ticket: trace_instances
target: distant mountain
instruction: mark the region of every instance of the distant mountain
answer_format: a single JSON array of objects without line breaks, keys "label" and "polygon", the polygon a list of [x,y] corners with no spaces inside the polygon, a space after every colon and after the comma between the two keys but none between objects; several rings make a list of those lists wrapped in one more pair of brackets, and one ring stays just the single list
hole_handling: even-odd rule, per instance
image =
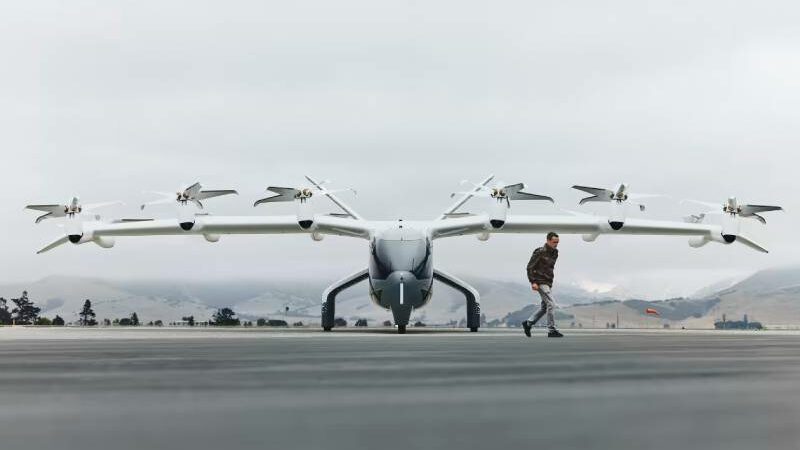
[{"label": "distant mountain", "polygon": [[116,283],[97,279],[53,276],[31,283],[0,286],[0,296],[9,299],[18,297],[23,290],[27,290],[31,299],[42,309],[41,315],[51,318],[58,314],[68,322],[77,320],[77,315],[86,299],[91,299],[98,320],[128,317],[132,312],[136,312],[140,319],[145,322],[158,319],[165,321],[180,320],[181,316],[210,317],[212,310],[209,306],[191,298],[175,298],[155,293],[147,294],[133,292]]},{"label": "distant mountain", "polygon": [[768,327],[779,328],[800,326],[800,266],[788,266],[760,271],[730,287],[708,296],[708,298],[716,298],[720,300],[703,318],[690,320],[686,323],[693,326],[713,326],[714,320],[721,320],[724,314],[728,320],[741,320],[746,313],[750,321],[758,321]]},{"label": "distant mountain", "polygon": [[[242,319],[279,318],[294,322],[319,323],[322,291],[335,279],[261,280],[236,280],[197,282],[150,280],[121,281],[53,276],[31,283],[0,286],[0,296],[11,299],[27,289],[32,300],[41,307],[43,316],[61,315],[68,321],[75,321],[85,298],[92,300],[98,319],[127,317],[135,311],[144,322],[158,319],[169,322],[191,314],[198,320],[207,320],[218,307],[232,307]],[[720,289],[701,289],[699,298],[679,298],[654,301],[635,299],[618,300],[605,293],[589,292],[574,284],[566,283],[556,285],[554,293],[559,303],[558,318],[561,326],[603,327],[611,323],[626,327],[660,327],[664,325],[709,328],[724,315],[729,320],[740,320],[746,313],[750,321],[760,321],[768,327],[800,327],[800,265],[761,271],[736,283],[726,281],[716,286]],[[540,302],[527,283],[464,276],[465,280],[480,291],[482,311],[488,323],[498,326],[515,326],[530,315]],[[459,293],[436,282],[432,300],[426,307],[414,312],[411,319],[431,324],[458,323],[465,318],[465,300]],[[352,322],[361,317],[373,323],[392,319],[390,312],[373,305],[367,294],[366,283],[343,292],[337,301],[336,314]],[[647,307],[659,312],[658,316],[645,314]]]},{"label": "distant mountain", "polygon": [[[564,307],[559,320],[562,326],[604,327],[613,323],[623,327],[646,327],[659,328],[665,325],[673,327],[713,328],[715,322],[724,317],[728,320],[741,320],[745,314],[750,321],[758,321],[768,327],[777,328],[800,328],[800,265],[763,270],[737,282],[727,280],[698,292],[701,298],[680,298],[652,301],[635,299],[623,300],[596,300]],[[529,315],[534,307],[524,306],[511,312],[499,321],[500,325],[515,326],[520,317]],[[658,315],[646,314],[648,308],[656,309]]]},{"label": "distant mountain", "polygon": [[742,278],[732,278],[734,277],[721,280],[709,285],[702,288],[696,291],[688,297],[695,299],[702,299],[707,297],[712,296],[721,291],[729,288],[740,282]]},{"label": "distant mountain", "polygon": [[[198,320],[207,320],[218,307],[232,307],[242,319],[253,320],[260,318],[284,318],[289,321],[318,322],[320,313],[321,294],[334,279],[290,280],[240,280],[193,282],[160,280],[117,281],[89,278],[53,276],[31,283],[0,286],[0,296],[11,299],[27,289],[32,300],[42,308],[42,315],[51,317],[57,314],[69,321],[75,321],[85,299],[91,299],[99,320],[126,317],[135,311],[142,321],[158,320],[173,321],[192,314]],[[528,284],[472,277],[466,278],[481,294],[482,310],[488,321],[500,319],[508,313],[532,304],[536,299]],[[465,300],[457,291],[435,282],[433,299],[426,307],[414,312],[413,319],[432,324],[442,324],[461,321],[466,315]],[[363,317],[372,322],[392,319],[390,312],[373,305],[367,294],[367,284],[362,284],[343,292],[337,300],[336,313],[350,321]],[[577,287],[565,284],[554,289],[563,305],[595,301],[598,297]]]},{"label": "distant mountain", "polygon": [[723,295],[735,291],[758,295],[769,294],[781,292],[797,292],[800,287],[800,265],[796,265],[762,270],[726,289],[721,290],[716,295]]}]

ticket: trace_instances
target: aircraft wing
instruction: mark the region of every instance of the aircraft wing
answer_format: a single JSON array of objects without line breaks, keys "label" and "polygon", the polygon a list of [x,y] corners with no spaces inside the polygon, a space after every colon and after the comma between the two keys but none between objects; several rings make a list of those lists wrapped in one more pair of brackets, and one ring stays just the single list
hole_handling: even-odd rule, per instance
[{"label": "aircraft wing", "polygon": [[648,235],[668,235],[704,237],[710,237],[721,234],[721,227],[713,224],[693,223],[636,219],[627,219],[621,229],[617,230],[612,229],[606,217],[582,215],[578,216],[547,216],[509,215],[502,228],[495,228],[491,226],[488,216],[480,216],[461,218],[455,218],[432,223],[430,230],[433,238],[489,233],[543,234],[552,231],[562,234],[586,234],[590,235],[609,234]]},{"label": "aircraft wing", "polygon": [[96,222],[86,225],[91,228],[92,235],[97,237],[177,235],[193,234],[198,235],[208,234],[219,235],[246,234],[305,234],[316,233],[356,237],[369,238],[372,230],[366,221],[358,221],[323,215],[316,215],[314,219],[313,225],[307,229],[302,228],[298,223],[296,216],[196,216],[194,226],[187,232],[180,227],[178,219],[160,219],[148,221],[125,222],[117,223]]},{"label": "aircraft wing", "polygon": [[[298,223],[296,216],[219,216],[197,215],[190,230],[184,230],[177,219],[125,219],[111,222],[93,221],[82,223],[81,228],[59,238],[37,252],[44,253],[69,242],[80,243],[92,241],[104,248],[114,247],[114,238],[121,237],[188,235],[199,235],[214,243],[217,239],[209,239],[210,236],[241,234],[261,235],[274,234],[314,234],[315,240],[317,234],[328,235],[335,235],[368,239],[372,236],[374,230],[369,222],[321,215],[315,216],[312,225],[303,229]],[[79,239],[77,242],[72,239],[76,234]]]}]

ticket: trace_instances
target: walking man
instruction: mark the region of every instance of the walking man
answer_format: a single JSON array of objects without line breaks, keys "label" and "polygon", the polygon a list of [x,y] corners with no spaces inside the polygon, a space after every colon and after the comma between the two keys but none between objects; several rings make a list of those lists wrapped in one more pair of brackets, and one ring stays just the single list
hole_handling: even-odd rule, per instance
[{"label": "walking man", "polygon": [[538,292],[541,298],[541,308],[527,320],[522,323],[525,335],[531,338],[531,329],[545,314],[547,317],[548,337],[564,337],[556,328],[554,314],[555,303],[551,295],[551,290],[554,277],[554,268],[558,255],[559,235],[554,232],[548,232],[545,245],[539,248],[535,249],[527,266],[527,275],[533,291]]}]

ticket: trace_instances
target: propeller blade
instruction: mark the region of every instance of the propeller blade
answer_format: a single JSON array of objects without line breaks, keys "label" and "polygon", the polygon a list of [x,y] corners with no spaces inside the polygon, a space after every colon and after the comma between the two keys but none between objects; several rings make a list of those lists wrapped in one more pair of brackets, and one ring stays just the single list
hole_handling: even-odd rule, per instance
[{"label": "propeller blade", "polygon": [[772,211],[781,211],[784,209],[780,206],[758,205],[752,205],[749,204],[741,206],[741,217],[747,217],[757,215],[757,213],[760,213]]},{"label": "propeller blade", "polygon": [[266,189],[269,191],[279,195],[288,197],[292,201],[296,195],[301,191],[295,188],[281,187],[271,186]]},{"label": "propeller blade", "polygon": [[483,190],[477,190],[479,191],[459,192],[455,192],[451,193],[450,197],[452,198],[456,196],[457,195],[469,195],[475,197],[490,197],[491,193],[487,191]]},{"label": "propeller blade", "polygon": [[583,198],[579,201],[579,205],[582,205],[586,203],[593,202],[606,202],[610,201],[610,200],[597,196],[590,196],[592,197],[587,197]]},{"label": "propeller blade", "polygon": [[606,189],[575,185],[571,188],[585,192],[592,195],[589,197],[585,197],[579,201],[579,206],[589,202],[607,202],[611,201],[614,197],[615,193],[613,191]]},{"label": "propeller blade", "polygon": [[167,197],[157,200],[149,202],[143,203],[145,204],[140,205],[140,210],[144,210],[146,206],[150,206],[164,204],[172,203],[176,201],[170,193],[169,197]]},{"label": "propeller blade", "polygon": [[548,201],[555,204],[554,200],[552,197],[519,191],[518,191],[513,194],[509,195],[508,197],[513,200],[535,200]]},{"label": "propeller blade", "polygon": [[64,217],[66,214],[64,205],[28,205],[24,208],[36,211],[45,212],[45,214],[38,216],[35,220],[36,225],[46,219]]},{"label": "propeller blade", "polygon": [[49,251],[68,242],[68,238],[67,236],[63,236],[44,247],[38,251],[37,250],[37,254],[41,254]]},{"label": "propeller blade", "polygon": [[355,189],[349,188],[344,188],[340,189],[330,190],[324,189],[320,191],[323,195],[328,194],[333,194],[345,192],[351,192],[355,195],[357,195],[357,193]]},{"label": "propeller blade", "polygon": [[[460,185],[464,185],[468,184],[472,186],[477,190],[481,190],[485,188],[485,185],[475,183],[467,179],[464,179],[459,182]],[[491,180],[492,176],[487,182]]]},{"label": "propeller blade", "polygon": [[740,234],[737,237],[736,241],[741,243],[751,248],[763,253],[769,253],[769,251],[765,248],[759,244],[748,238]]},{"label": "propeller blade", "polygon": [[238,195],[238,192],[235,190],[203,190],[198,193],[195,198],[198,200],[203,200],[216,197],[227,195]]},{"label": "propeller blade", "polygon": [[578,190],[582,191],[597,197],[603,197],[603,201],[608,201],[614,197],[615,193],[612,191],[607,189],[576,185],[573,185],[572,188]]},{"label": "propeller blade", "polygon": [[37,224],[48,218],[63,217],[63,215],[61,216],[57,216],[53,214],[55,213],[47,213],[45,214],[40,216],[35,219],[35,223]]},{"label": "propeller blade", "polygon": [[518,192],[524,189],[525,187],[524,183],[515,183],[517,184],[508,185],[504,186],[503,189],[509,196]]},{"label": "propeller blade", "polygon": [[27,209],[50,213],[55,213],[59,211],[63,211],[66,207],[63,205],[28,205],[24,208]]},{"label": "propeller blade", "polygon": [[86,212],[105,207],[119,205],[123,205],[124,203],[120,201],[116,201],[112,202],[109,202],[89,204],[83,205],[82,208],[83,211]]},{"label": "propeller blade", "polygon": [[294,188],[282,187],[271,186],[266,189],[269,191],[275,193],[275,195],[261,199],[255,202],[254,207],[264,203],[279,202],[289,202],[294,201],[296,196],[298,195],[300,191]]},{"label": "propeller blade", "polygon": [[766,225],[766,219],[762,216],[758,214],[751,214],[753,215],[745,216],[744,217],[756,219],[757,220],[764,225]]},{"label": "propeller blade", "polygon": [[696,200],[690,199],[684,199],[680,201],[680,204],[688,203],[692,203],[700,205],[707,207],[712,208],[712,211],[720,211],[723,209],[723,205],[720,203],[715,203]]},{"label": "propeller blade", "polygon": [[197,196],[200,192],[202,188],[202,186],[198,181],[185,189],[184,191],[187,195],[189,198],[193,198]]},{"label": "propeller blade", "polygon": [[646,199],[657,198],[671,198],[669,195],[657,194],[632,193],[628,195],[628,199],[633,201],[637,201]]}]

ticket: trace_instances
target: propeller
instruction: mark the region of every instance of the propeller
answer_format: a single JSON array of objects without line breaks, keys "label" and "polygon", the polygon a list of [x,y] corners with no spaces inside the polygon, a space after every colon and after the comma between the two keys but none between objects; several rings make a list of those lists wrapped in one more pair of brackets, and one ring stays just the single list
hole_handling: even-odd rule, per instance
[{"label": "propeller", "polygon": [[181,205],[185,205],[188,203],[194,203],[200,210],[204,208],[202,201],[208,199],[221,196],[234,194],[238,195],[238,191],[229,189],[223,190],[204,190],[199,182],[197,182],[187,187],[179,189],[176,193],[156,192],[150,192],[163,198],[145,203],[139,207],[143,210],[146,206],[150,206],[162,204],[167,204],[175,202]]},{"label": "propeller", "polygon": [[[114,237],[96,236],[93,231],[95,227],[92,225],[102,220],[99,215],[89,213],[94,210],[113,205],[124,204],[120,202],[107,202],[82,205],[76,195],[65,205],[27,205],[27,209],[45,212],[45,214],[36,218],[36,223],[52,218],[64,218],[63,222],[56,225],[62,229],[62,234],[52,242],[39,250],[37,254],[44,253],[67,243],[80,244],[91,242],[103,248],[112,248],[115,243]],[[120,221],[112,221],[116,223]]]},{"label": "propeller", "polygon": [[[616,202],[620,204],[627,201],[636,202],[650,198],[667,197],[666,195],[655,194],[629,193],[630,185],[626,183],[621,183],[613,190],[602,188],[591,187],[578,185],[574,185],[571,187],[591,195],[584,198],[579,201],[579,206],[589,202]],[[641,203],[636,203],[642,213],[646,209],[645,205]]]},{"label": "propeller", "polygon": [[317,194],[322,195],[329,195],[344,192],[351,192],[357,196],[357,192],[351,188],[336,189],[332,190],[325,187],[326,184],[330,184],[330,180],[319,181],[316,186],[310,187],[297,188],[270,186],[266,190],[276,194],[259,200],[254,203],[254,207],[265,203],[298,201],[301,203],[305,203]]},{"label": "propeller", "polygon": [[105,207],[124,204],[118,201],[89,204],[82,205],[78,196],[74,196],[65,204],[36,204],[28,205],[24,208],[46,213],[36,218],[35,222],[37,224],[46,219],[59,218],[75,218],[83,213],[87,213]]},{"label": "propeller", "polygon": [[760,252],[768,253],[767,249],[741,232],[740,218],[752,218],[766,225],[766,220],[759,214],[764,212],[784,210],[781,206],[758,205],[740,204],[736,197],[731,196],[721,204],[696,200],[682,200],[681,203],[695,203],[710,208],[707,212],[685,217],[684,220],[690,223],[700,223],[709,215],[722,215],[722,230],[720,236],[694,238],[689,240],[692,247],[700,247],[713,240],[729,244],[736,241]]},{"label": "propeller", "polygon": [[474,190],[467,192],[455,192],[451,193],[451,198],[457,195],[469,195],[477,197],[486,197],[494,199],[500,202],[505,202],[508,207],[511,208],[511,200],[543,200],[555,203],[551,197],[547,196],[529,193],[523,191],[526,187],[524,183],[519,183],[508,185],[502,183],[498,183],[493,186],[488,186],[472,183],[467,180],[463,180],[460,184],[473,184]]},{"label": "propeller", "polygon": [[760,213],[775,211],[783,211],[783,207],[777,206],[744,204],[740,204],[735,196],[731,196],[725,202],[721,204],[696,200],[686,199],[680,203],[695,203],[712,209],[707,212],[698,216],[688,216],[691,217],[698,217],[700,221],[707,214],[720,214],[727,215],[734,217],[752,218],[766,225],[766,220]]}]

